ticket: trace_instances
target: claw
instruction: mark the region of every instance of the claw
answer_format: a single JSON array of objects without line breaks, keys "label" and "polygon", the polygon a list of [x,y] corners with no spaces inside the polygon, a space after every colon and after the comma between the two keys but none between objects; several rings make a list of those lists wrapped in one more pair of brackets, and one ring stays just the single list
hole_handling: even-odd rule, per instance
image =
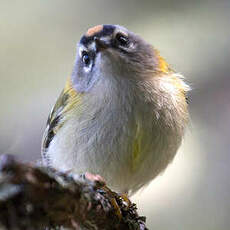
[{"label": "claw", "polygon": [[128,194],[126,193],[124,193],[120,195],[121,200],[122,198],[123,203],[127,208],[128,210],[130,208],[132,203],[131,202],[128,197]]}]

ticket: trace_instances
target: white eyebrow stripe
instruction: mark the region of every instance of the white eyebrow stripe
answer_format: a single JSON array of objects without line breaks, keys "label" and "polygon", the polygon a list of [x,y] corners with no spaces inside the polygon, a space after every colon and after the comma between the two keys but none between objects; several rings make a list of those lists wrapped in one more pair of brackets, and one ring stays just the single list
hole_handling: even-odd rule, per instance
[{"label": "white eyebrow stripe", "polygon": [[84,50],[84,49],[81,45],[79,48],[79,56],[82,57],[82,53]]}]

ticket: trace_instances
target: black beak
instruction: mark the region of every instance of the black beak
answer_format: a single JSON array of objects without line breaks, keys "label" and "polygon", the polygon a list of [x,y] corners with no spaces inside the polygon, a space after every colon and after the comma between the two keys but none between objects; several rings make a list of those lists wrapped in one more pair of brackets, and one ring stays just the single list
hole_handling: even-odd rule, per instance
[{"label": "black beak", "polygon": [[99,51],[105,50],[105,49],[109,47],[110,44],[106,41],[99,38],[95,36],[94,39],[96,46],[96,50]]}]

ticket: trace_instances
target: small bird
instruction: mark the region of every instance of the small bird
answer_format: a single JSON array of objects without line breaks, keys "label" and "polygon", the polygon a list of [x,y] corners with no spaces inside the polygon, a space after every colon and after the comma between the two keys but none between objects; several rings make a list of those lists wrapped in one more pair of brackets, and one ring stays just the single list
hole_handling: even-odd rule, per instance
[{"label": "small bird", "polygon": [[73,71],[50,114],[47,123],[47,127],[43,136],[42,151],[42,156],[44,164],[50,167],[66,171],[70,170],[75,173],[81,174],[87,172],[101,175],[112,189],[118,192],[132,194],[151,181],[160,173],[165,170],[167,166],[173,159],[181,143],[189,117],[186,93],[190,88],[184,81],[182,75],[173,71],[155,48],[139,36],[119,25],[99,25],[89,29],[81,38],[77,46],[77,51]]}]

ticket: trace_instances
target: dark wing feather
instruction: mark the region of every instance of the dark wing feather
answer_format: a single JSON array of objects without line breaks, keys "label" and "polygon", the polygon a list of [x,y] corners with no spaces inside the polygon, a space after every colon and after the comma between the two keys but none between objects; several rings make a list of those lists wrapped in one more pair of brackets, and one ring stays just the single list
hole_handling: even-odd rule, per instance
[{"label": "dark wing feather", "polygon": [[70,95],[63,90],[56,102],[56,103],[51,112],[48,118],[47,123],[46,129],[43,136],[42,147],[42,156],[44,161],[46,162],[48,161],[48,157],[46,153],[49,146],[54,137],[58,131],[62,126],[64,123],[63,117],[66,106],[68,102],[69,96]]}]

